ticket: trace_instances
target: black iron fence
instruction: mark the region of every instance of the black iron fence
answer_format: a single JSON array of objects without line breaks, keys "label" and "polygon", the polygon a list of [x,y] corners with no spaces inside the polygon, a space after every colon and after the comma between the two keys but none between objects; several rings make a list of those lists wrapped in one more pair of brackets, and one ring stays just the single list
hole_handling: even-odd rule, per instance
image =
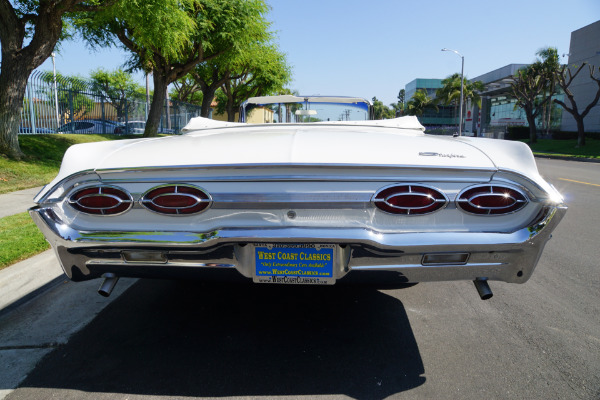
[{"label": "black iron fence", "polygon": [[[149,109],[145,94],[137,92],[96,86],[92,82],[76,78],[65,78],[48,72],[34,71],[29,78],[24,100],[19,134],[70,133],[106,133],[139,134],[143,133]],[[179,133],[191,118],[200,115],[200,107],[175,100],[165,100],[158,133]]]}]

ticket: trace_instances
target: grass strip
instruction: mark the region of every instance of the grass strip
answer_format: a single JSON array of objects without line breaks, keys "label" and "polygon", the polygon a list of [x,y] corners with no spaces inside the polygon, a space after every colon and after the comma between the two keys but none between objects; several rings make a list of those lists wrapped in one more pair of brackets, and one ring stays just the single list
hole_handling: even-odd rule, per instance
[{"label": "grass strip", "polygon": [[0,194],[44,185],[51,181],[58,173],[63,156],[67,149],[73,144],[132,138],[137,136],[88,134],[47,134],[43,135],[19,135],[20,146],[25,155],[24,159],[20,161],[11,160],[0,155]]},{"label": "grass strip", "polygon": [[600,159],[600,140],[591,139],[587,138],[585,146],[577,147],[577,140],[562,140],[542,139],[538,139],[537,143],[531,144],[525,141],[536,155],[558,156],[567,157]]},{"label": "grass strip", "polygon": [[17,214],[0,219],[0,270],[10,265],[28,258],[50,248],[49,244],[45,240],[43,236],[27,212]]}]

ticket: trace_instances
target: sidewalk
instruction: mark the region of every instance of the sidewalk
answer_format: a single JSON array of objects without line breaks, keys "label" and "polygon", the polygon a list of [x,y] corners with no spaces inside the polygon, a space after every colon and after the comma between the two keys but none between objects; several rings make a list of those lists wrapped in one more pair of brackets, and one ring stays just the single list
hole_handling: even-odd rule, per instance
[{"label": "sidewalk", "polygon": [[[109,304],[136,282],[136,279],[122,278],[110,298],[104,298],[94,293],[100,282],[95,280],[73,284],[64,274],[52,249],[48,250],[33,257],[0,270],[0,363],[4,368],[0,368],[0,400],[8,396],[35,367],[44,356],[60,345],[67,343],[70,337],[81,329]],[[35,188],[12,193],[0,195],[0,218],[24,212],[33,205],[33,198],[42,188]]]},{"label": "sidewalk", "polygon": [[35,205],[33,201],[34,196],[43,188],[41,187],[37,187],[35,188],[27,189],[0,195],[0,218],[21,213],[27,211],[31,207]]},{"label": "sidewalk", "polygon": [[68,280],[58,262],[53,250],[47,250],[30,258],[0,270],[0,315],[5,313],[26,302],[40,292],[50,288],[62,281],[62,278]]},{"label": "sidewalk", "polygon": [[[63,272],[52,250],[48,250],[35,256],[0,270],[0,315],[25,302],[37,293],[51,287],[63,277]],[[24,212],[35,204],[32,199],[42,188],[38,187],[0,195],[0,218]]]}]

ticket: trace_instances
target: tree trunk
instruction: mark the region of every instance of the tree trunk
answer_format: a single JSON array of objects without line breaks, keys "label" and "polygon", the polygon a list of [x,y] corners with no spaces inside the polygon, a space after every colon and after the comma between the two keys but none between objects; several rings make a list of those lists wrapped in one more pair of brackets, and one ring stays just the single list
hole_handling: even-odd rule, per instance
[{"label": "tree trunk", "polygon": [[227,96],[227,101],[226,108],[228,116],[228,122],[236,122],[235,119],[235,112],[234,101],[232,96]]},{"label": "tree trunk", "polygon": [[214,91],[210,90],[206,90],[205,92],[203,89],[203,97],[201,107],[201,117],[208,118],[210,113],[210,108],[212,101],[214,97]]},{"label": "tree trunk", "polygon": [[24,96],[27,85],[27,81],[32,69],[19,65],[13,61],[8,56],[2,59],[2,69],[0,75],[0,154],[4,154],[10,158],[20,160],[24,155],[20,148],[18,140],[18,133],[19,129]]},{"label": "tree trunk", "polygon": [[580,115],[573,114],[573,116],[576,121],[578,133],[578,136],[577,147],[581,147],[586,145],[585,137],[584,119],[585,118]]},{"label": "tree trunk", "polygon": [[158,135],[158,130],[160,123],[161,116],[164,106],[166,95],[166,91],[168,84],[165,77],[157,71],[154,71],[153,75],[154,91],[150,108],[144,131],[144,137],[154,137]]},{"label": "tree trunk", "polygon": [[537,143],[537,130],[535,121],[535,117],[532,113],[525,110],[526,111],[526,115],[529,126],[530,136],[530,143]]},{"label": "tree trunk", "polygon": [[27,81],[32,71],[43,63],[51,54],[60,36],[62,29],[62,16],[72,5],[66,5],[62,2],[36,2],[37,16],[32,24],[33,34],[27,46],[23,46],[25,37],[26,24],[24,19],[20,19],[13,11],[11,2],[2,1],[1,11],[2,31],[0,82],[0,154],[4,154],[11,158],[20,159],[24,156],[18,142],[18,133],[24,96],[27,85]]},{"label": "tree trunk", "polygon": [[212,102],[215,97],[215,93],[222,83],[218,80],[214,79],[212,84],[208,85],[204,83],[200,84],[202,91],[203,96],[201,108],[201,116],[207,118],[209,117],[211,105]]}]

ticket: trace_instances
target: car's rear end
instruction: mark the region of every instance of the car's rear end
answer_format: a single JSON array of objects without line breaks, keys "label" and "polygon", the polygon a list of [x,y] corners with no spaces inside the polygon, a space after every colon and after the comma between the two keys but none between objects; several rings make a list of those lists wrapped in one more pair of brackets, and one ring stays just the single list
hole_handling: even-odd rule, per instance
[{"label": "car's rear end", "polygon": [[[68,277],[77,281],[104,276],[160,277],[201,276],[208,273],[221,272],[254,282],[277,283],[329,284],[346,280],[361,281],[363,275],[393,277],[406,282],[457,280],[495,280],[522,283],[529,279],[551,232],[567,210],[559,194],[538,175],[528,150],[518,145],[502,144],[509,150],[493,159],[482,150],[490,143],[458,138],[428,138],[418,133],[379,128],[323,126],[318,128],[290,127],[221,128],[177,138],[142,140],[75,149],[67,155],[60,177],[37,197],[39,205],[30,212],[54,248]],[[90,159],[95,154],[94,169],[79,169],[76,158]],[[144,153],[147,166],[131,159]]]}]

